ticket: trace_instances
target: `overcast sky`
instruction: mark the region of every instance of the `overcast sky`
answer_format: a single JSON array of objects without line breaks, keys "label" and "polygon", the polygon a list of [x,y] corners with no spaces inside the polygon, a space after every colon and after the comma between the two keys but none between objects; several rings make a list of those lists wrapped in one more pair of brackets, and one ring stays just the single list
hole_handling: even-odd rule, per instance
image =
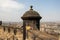
[{"label": "overcast sky", "polygon": [[24,13],[25,11],[29,10],[31,4],[32,6],[33,4],[33,9],[39,13],[40,15],[41,17],[42,15],[42,20],[40,21],[60,21],[60,0],[0,0],[0,20],[5,21],[12,21],[13,23],[13,21],[17,22],[21,21],[21,17]]}]

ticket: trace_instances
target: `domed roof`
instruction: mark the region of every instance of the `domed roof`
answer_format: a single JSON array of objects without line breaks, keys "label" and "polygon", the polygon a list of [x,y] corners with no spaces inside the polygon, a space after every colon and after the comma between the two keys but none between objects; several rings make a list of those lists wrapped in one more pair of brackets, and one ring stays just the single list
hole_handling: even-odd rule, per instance
[{"label": "domed roof", "polygon": [[38,12],[32,10],[28,10],[30,11],[25,12],[23,16],[24,17],[39,17],[40,15],[39,16]]},{"label": "domed roof", "polygon": [[41,19],[41,17],[38,12],[34,11],[32,8],[32,6],[31,6],[29,11],[26,11],[22,17],[23,18],[30,18],[28,17],[32,18],[33,17],[35,18],[38,17],[36,18],[40,17]]}]

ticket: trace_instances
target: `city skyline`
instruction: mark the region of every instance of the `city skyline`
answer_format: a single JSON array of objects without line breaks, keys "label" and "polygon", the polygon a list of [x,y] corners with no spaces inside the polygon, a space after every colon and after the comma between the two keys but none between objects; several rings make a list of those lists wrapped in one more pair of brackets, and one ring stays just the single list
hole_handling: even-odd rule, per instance
[{"label": "city skyline", "polygon": [[37,0],[39,1],[35,0],[0,0],[0,20],[5,21],[12,21],[13,23],[13,21],[17,22],[22,21],[21,17],[24,13],[30,9],[30,5],[33,5],[33,9],[39,13],[40,15],[41,17],[42,15],[42,20],[40,21],[53,21],[51,22],[56,21],[54,22],[59,21],[60,21],[60,0]]}]

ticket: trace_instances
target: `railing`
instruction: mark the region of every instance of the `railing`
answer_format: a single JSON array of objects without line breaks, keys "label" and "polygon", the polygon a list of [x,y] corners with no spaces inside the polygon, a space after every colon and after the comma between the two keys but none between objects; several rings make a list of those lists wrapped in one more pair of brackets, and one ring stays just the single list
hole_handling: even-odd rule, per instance
[{"label": "railing", "polygon": [[[32,34],[30,35],[34,35],[30,38],[34,39],[32,40],[36,40],[37,37],[39,40],[43,40],[43,38],[41,38],[37,35],[31,31],[30,30],[28,32]],[[15,29],[19,29],[21,33],[23,33],[23,29],[21,28],[17,28]],[[14,38],[18,40],[16,37],[15,38],[13,34],[10,38],[6,38],[9,39],[13,37],[13,40],[14,40]],[[27,36],[31,37],[29,35]]]},{"label": "railing", "polygon": [[[30,33],[32,36],[28,35],[29,37],[31,37],[33,40],[38,40],[36,38],[38,38],[39,40],[44,40],[45,39],[39,36],[33,32],[33,30],[29,30],[28,33]],[[15,37],[15,35],[10,36],[10,38],[8,38],[8,36],[7,36],[7,40],[8,40],[13,37],[13,40],[14,40],[14,38],[16,38],[16,40],[18,40],[18,38],[17,37]],[[23,34],[23,29],[22,28],[13,28],[13,29],[17,30],[17,29],[20,30],[20,32]],[[38,32],[39,34],[40,32]],[[12,27],[11,27],[12,28]],[[9,33],[8,34],[9,34]],[[22,38],[23,38],[23,37]],[[0,39],[1,39],[1,38]]]},{"label": "railing", "polygon": [[30,37],[34,40],[36,40],[37,37],[39,40],[43,40],[43,38],[41,38],[37,35],[31,31],[29,30],[28,32],[34,35],[32,36],[34,37]]}]

